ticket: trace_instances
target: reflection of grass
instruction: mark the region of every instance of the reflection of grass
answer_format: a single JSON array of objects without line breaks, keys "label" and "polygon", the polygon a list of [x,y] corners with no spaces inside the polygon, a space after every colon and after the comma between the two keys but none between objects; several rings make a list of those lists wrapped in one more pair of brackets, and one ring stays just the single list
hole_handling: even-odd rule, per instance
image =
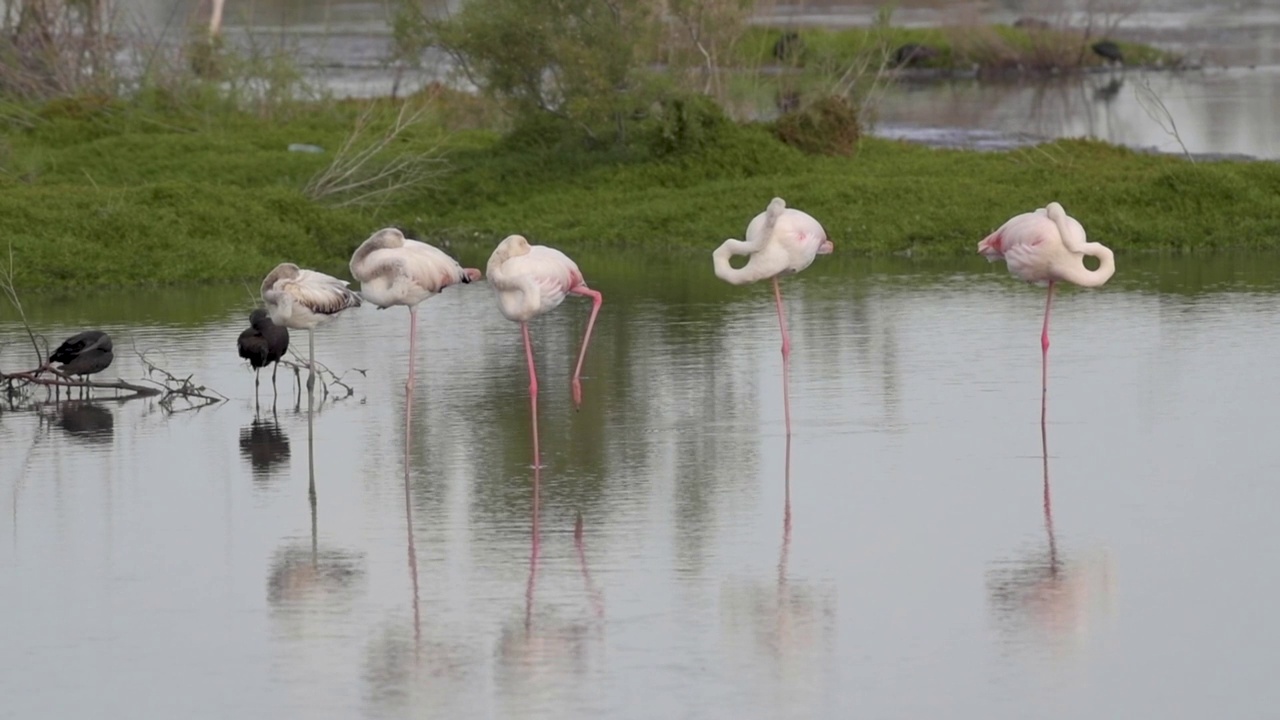
[{"label": "reflection of grass", "polygon": [[[574,251],[624,247],[707,252],[726,237],[741,236],[747,222],[776,194],[819,217],[836,243],[837,253],[937,257],[973,254],[976,242],[1010,216],[1057,200],[1084,223],[1091,236],[1119,250],[1195,250],[1280,247],[1280,167],[1273,163],[1206,162],[1192,165],[1181,158],[1141,154],[1096,142],[1066,141],[996,154],[945,150],[865,138],[855,159],[807,156],[776,141],[766,125],[715,124],[680,147],[657,149],[641,136],[630,146],[599,153],[571,141],[519,142],[478,130],[454,135],[444,142],[451,169],[435,189],[411,188],[378,207],[326,207],[305,199],[304,183],[332,160],[329,154],[288,152],[290,142],[339,147],[358,108],[338,105],[271,121],[237,113],[210,118],[105,107],[85,109],[83,115],[44,115],[26,128],[10,126],[11,162],[27,169],[21,177],[0,172],[0,233],[13,243],[19,289],[227,281],[247,283],[252,290],[275,263],[290,260],[343,275],[350,252],[373,228],[392,223],[416,229],[472,262],[482,262],[495,242],[512,231]],[[426,123],[404,140],[410,148],[439,140],[439,123]]]},{"label": "reflection of grass", "polygon": [[[939,51],[936,56],[916,61],[915,67],[955,70],[1004,70],[1043,71],[1103,65],[1105,61],[1087,48],[1100,37],[1088,38],[1079,30],[1060,28],[1029,30],[1003,25],[968,25],[924,28],[880,27],[840,29],[806,28],[798,31],[803,43],[803,50],[787,63],[799,66],[823,65],[838,66],[852,63],[862,54],[886,44],[890,52],[906,44],[926,45]],[[738,62],[752,66],[774,62],[773,48],[783,31],[760,27],[751,30],[739,46]],[[1182,62],[1179,55],[1142,44],[1113,40],[1123,52],[1125,64],[1131,66],[1177,66]]]}]

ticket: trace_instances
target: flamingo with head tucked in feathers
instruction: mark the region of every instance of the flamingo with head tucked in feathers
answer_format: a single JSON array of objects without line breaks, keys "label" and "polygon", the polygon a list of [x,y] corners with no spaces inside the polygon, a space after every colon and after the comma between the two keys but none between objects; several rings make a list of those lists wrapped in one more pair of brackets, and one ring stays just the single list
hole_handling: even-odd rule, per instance
[{"label": "flamingo with head tucked in feathers", "polygon": [[456,260],[432,245],[409,239],[398,228],[390,227],[375,232],[359,246],[351,257],[349,267],[353,277],[361,283],[360,296],[380,309],[398,305],[407,306],[410,316],[410,353],[406,392],[411,393],[414,383],[414,367],[418,305],[451,285],[481,280],[480,270],[462,267]]},{"label": "flamingo with head tucked in feathers", "polygon": [[[1098,287],[1106,283],[1115,273],[1114,254],[1110,249],[1097,242],[1087,242],[1083,225],[1067,214],[1058,202],[1050,202],[1046,207],[1014,216],[978,244],[978,252],[992,262],[1003,259],[1012,275],[1026,282],[1048,287],[1041,341],[1042,347],[1042,395],[1047,392],[1047,353],[1049,346],[1049,322],[1055,283],[1062,281],[1085,287]],[[1099,267],[1092,271],[1083,264],[1085,255],[1099,258]]]},{"label": "flamingo with head tucked in feathers", "polygon": [[309,394],[313,391],[315,379],[314,346],[314,328],[330,321],[346,309],[360,306],[361,298],[349,288],[347,282],[320,272],[300,268],[294,263],[280,263],[264,279],[261,286],[261,295],[272,322],[290,329],[306,329],[309,334],[309,373],[307,383]]},{"label": "flamingo with head tucked in feathers", "polygon": [[528,323],[533,318],[557,308],[570,293],[591,298],[593,304],[571,381],[572,396],[575,407],[580,407],[582,399],[580,376],[596,318],[602,303],[601,293],[588,287],[576,263],[559,250],[540,245],[531,245],[524,236],[510,235],[499,244],[489,259],[485,275],[496,293],[500,310],[507,319],[520,323],[526,352],[529,375],[535,461],[535,467],[541,466],[537,426],[537,380]]},{"label": "flamingo with head tucked in feathers", "polygon": [[[807,213],[787,207],[783,199],[774,197],[765,211],[754,217],[748,224],[745,241],[730,239],[724,241],[712,254],[715,275],[728,283],[739,285],[767,279],[772,281],[782,339],[784,386],[784,411],[787,436],[791,434],[788,386],[790,343],[778,280],[781,276],[797,273],[810,265],[816,256],[833,253],[834,246],[820,223]],[[750,255],[743,268],[733,268],[729,262],[732,255]]]}]

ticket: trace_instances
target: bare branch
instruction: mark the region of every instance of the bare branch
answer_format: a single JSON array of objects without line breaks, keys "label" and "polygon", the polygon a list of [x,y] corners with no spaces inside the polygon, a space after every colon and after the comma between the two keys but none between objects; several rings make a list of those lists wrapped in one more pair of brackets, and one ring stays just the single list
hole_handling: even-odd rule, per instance
[{"label": "bare branch", "polygon": [[34,350],[36,355],[36,363],[42,366],[46,364],[35,335],[31,328],[16,289],[14,278],[14,259],[12,241],[8,245],[8,262],[6,266],[0,269],[0,289],[17,312]]},{"label": "bare branch", "polygon": [[393,146],[402,143],[406,134],[426,121],[429,105],[412,106],[406,101],[400,105],[395,117],[388,122],[378,115],[378,103],[370,103],[359,115],[351,132],[336,151],[329,166],[312,177],[302,191],[313,200],[331,199],[337,206],[360,205],[382,202],[394,194],[432,182],[447,171],[438,143],[425,149],[406,152],[392,150]]}]

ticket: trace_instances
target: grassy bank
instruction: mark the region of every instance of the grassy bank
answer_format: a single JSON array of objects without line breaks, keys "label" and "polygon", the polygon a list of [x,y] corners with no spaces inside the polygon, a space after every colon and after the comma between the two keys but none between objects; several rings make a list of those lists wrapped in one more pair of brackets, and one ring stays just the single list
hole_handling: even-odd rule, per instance
[{"label": "grassy bank", "polygon": [[[91,107],[64,104],[35,112],[9,113],[6,136],[0,139],[0,238],[12,244],[20,289],[245,281],[253,287],[276,262],[290,260],[345,276],[348,254],[374,229],[391,223],[411,228],[474,263],[482,262],[498,239],[514,231],[567,250],[617,248],[687,254],[698,263],[725,237],[741,236],[747,221],[776,194],[821,219],[840,253],[937,257],[971,254],[979,240],[1011,215],[1057,200],[1083,222],[1091,237],[1123,252],[1169,250],[1192,252],[1280,246],[1280,165],[1273,163],[1190,163],[1182,158],[1141,154],[1095,142],[1063,141],[1017,151],[990,153],[935,149],[865,138],[854,157],[809,156],[775,140],[768,127],[718,123],[675,142],[658,127],[624,147],[594,151],[532,131],[507,137],[479,129],[443,134],[440,121],[423,122],[397,137],[389,156],[443,143],[446,174],[368,205],[340,205],[342,196],[311,198],[302,188],[330,163],[357,120],[356,105],[305,106],[267,121],[246,114],[161,111],[109,103]],[[325,153],[289,152],[291,142],[318,145]]]},{"label": "grassy bank", "polygon": [[[1022,28],[1005,25],[977,25],[930,27],[900,27],[884,24],[844,29],[804,28],[788,30],[755,26],[745,34],[737,49],[739,64],[750,66],[777,63],[798,67],[830,70],[864,63],[868,57],[882,59],[886,66],[952,71],[977,71],[981,73],[1023,72],[1058,72],[1106,65],[1108,61],[1091,50],[1090,46],[1104,39],[1114,43],[1122,54],[1121,64],[1130,67],[1180,67],[1184,61],[1180,55],[1147,45],[1087,34],[1078,29],[1067,27]],[[895,57],[896,51],[911,44],[929,49],[913,58]],[[790,46],[785,51],[778,44],[786,33]]]}]

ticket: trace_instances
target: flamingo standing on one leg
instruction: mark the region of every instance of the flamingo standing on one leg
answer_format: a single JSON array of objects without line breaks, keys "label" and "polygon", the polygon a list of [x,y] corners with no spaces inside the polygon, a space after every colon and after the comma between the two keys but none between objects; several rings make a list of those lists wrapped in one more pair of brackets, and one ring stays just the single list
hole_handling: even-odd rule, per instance
[{"label": "flamingo standing on one leg", "polygon": [[525,346],[530,380],[530,392],[535,462],[535,467],[541,466],[537,426],[537,380],[528,325],[528,321],[559,306],[568,293],[591,297],[593,304],[571,382],[572,397],[576,408],[581,406],[580,375],[594,324],[602,302],[602,293],[588,288],[579,267],[561,251],[546,246],[532,245],[521,235],[510,235],[501,242],[490,257],[485,274],[497,297],[500,310],[507,319],[520,323]]},{"label": "flamingo standing on one leg", "polygon": [[[730,284],[740,285],[768,278],[772,280],[782,338],[782,347],[784,382],[784,411],[787,436],[791,434],[788,386],[789,372],[790,341],[784,314],[778,277],[796,273],[808,267],[817,255],[832,254],[834,247],[820,223],[807,213],[788,207],[781,198],[773,198],[765,211],[752,218],[747,228],[746,241],[727,239],[713,253],[713,265],[716,276]],[[735,268],[729,264],[732,255],[750,255],[745,267]]]},{"label": "flamingo standing on one leg", "polygon": [[410,348],[408,377],[406,381],[406,392],[411,394],[414,383],[414,369],[417,315],[417,306],[452,284],[473,282],[481,278],[480,270],[463,267],[454,259],[434,246],[414,240],[407,239],[399,228],[390,227],[378,231],[361,244],[352,255],[349,266],[353,277],[361,283],[360,296],[382,309],[395,305],[408,306],[410,316]]},{"label": "flamingo standing on one leg", "polygon": [[[1048,286],[1041,340],[1042,348],[1042,401],[1047,392],[1047,353],[1049,346],[1049,321],[1055,282],[1065,281],[1084,287],[1099,287],[1108,281],[1115,272],[1114,255],[1110,249],[1096,242],[1086,242],[1086,234],[1081,224],[1067,214],[1058,202],[1050,202],[1047,207],[1014,216],[978,244],[978,252],[992,262],[1004,259],[1011,274],[1026,282]],[[1089,270],[1082,261],[1086,255],[1099,258],[1098,270]]]},{"label": "flamingo standing on one leg", "polygon": [[272,322],[290,329],[306,329],[309,334],[309,373],[307,383],[309,394],[313,393],[315,378],[314,345],[314,328],[331,320],[344,310],[361,305],[361,298],[349,288],[347,282],[319,272],[300,268],[294,263],[281,263],[264,278],[261,287],[261,295]]}]

